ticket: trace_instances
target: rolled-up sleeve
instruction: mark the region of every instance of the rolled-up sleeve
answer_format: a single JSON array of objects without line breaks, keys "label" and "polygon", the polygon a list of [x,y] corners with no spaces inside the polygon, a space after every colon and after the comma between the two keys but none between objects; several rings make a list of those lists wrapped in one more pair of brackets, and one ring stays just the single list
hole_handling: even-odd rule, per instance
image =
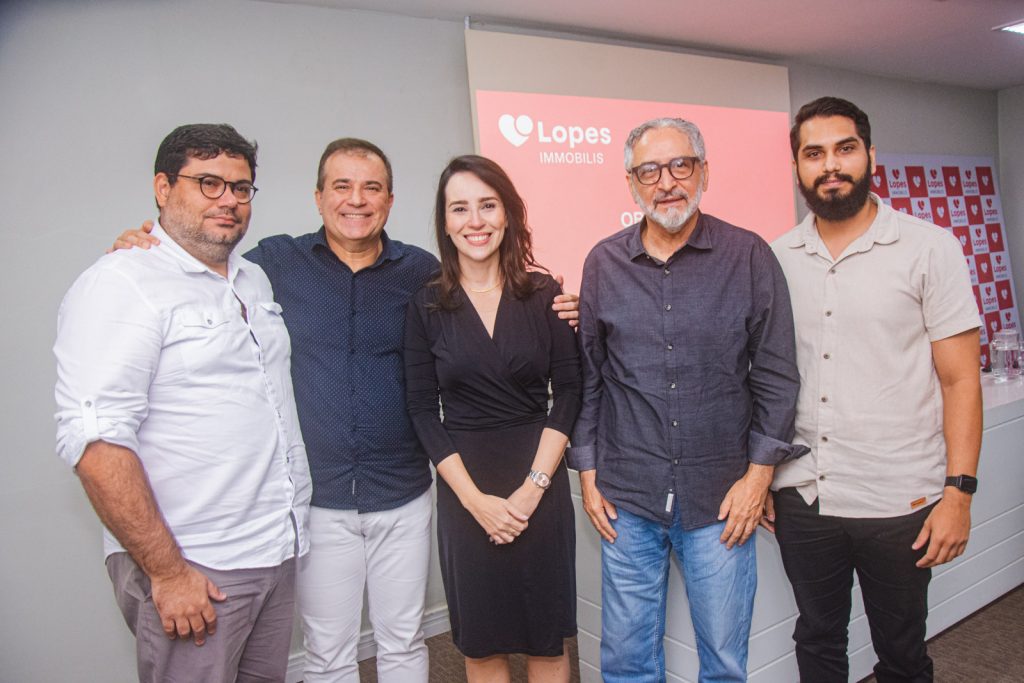
[{"label": "rolled-up sleeve", "polygon": [[112,267],[98,264],[81,275],[67,293],[60,307],[54,352],[57,360],[57,382],[55,387],[58,455],[71,466],[76,466],[89,443],[101,440],[138,452],[138,432],[149,411],[148,395],[160,358],[163,336],[161,316],[141,294],[131,279]]},{"label": "rolled-up sleeve", "polygon": [[597,312],[597,286],[598,270],[593,252],[585,262],[581,284],[579,325],[577,334],[582,375],[581,409],[572,434],[571,445],[566,454],[568,466],[578,471],[596,470],[597,460],[597,431],[603,392],[602,368],[606,357],[605,342]]},{"label": "rolled-up sleeve", "polygon": [[748,381],[752,402],[752,413],[748,445],[748,458],[750,462],[765,465],[774,465],[803,456],[810,451],[806,446],[791,443],[795,433],[796,406],[800,383],[796,360],[794,324],[788,288],[782,269],[770,248],[765,243],[754,255],[752,283],[753,287],[754,315],[749,329],[748,352],[750,359]]}]

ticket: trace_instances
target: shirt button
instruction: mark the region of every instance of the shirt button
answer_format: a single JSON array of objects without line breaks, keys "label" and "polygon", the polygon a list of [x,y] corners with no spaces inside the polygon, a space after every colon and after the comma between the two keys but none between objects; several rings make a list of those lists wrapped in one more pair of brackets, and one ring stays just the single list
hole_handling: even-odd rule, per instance
[{"label": "shirt button", "polygon": [[678,465],[679,463],[679,459],[674,459],[673,462],[674,465]]},{"label": "shirt button", "polygon": [[213,321],[211,320],[213,319],[208,317],[207,319],[206,317],[206,321],[208,325],[212,325]]},{"label": "shirt button", "polygon": [[678,424],[677,420],[672,420],[671,423],[672,427],[677,427],[678,425]]},{"label": "shirt button", "polygon": [[824,474],[823,474],[818,477],[819,481],[825,481],[826,477]]},{"label": "shirt button", "polygon": [[828,400],[827,396],[822,396],[820,400],[821,400],[822,403],[827,403],[828,401]]},{"label": "shirt button", "polygon": [[830,268],[830,270],[828,271],[830,275],[834,275],[836,271],[835,272],[835,268]]},{"label": "shirt button", "polygon": [[830,359],[830,354],[828,353],[824,353],[823,356],[824,359]]},{"label": "shirt button", "polygon": [[673,350],[673,345],[671,344],[669,344],[666,346],[667,350]]},{"label": "shirt button", "polygon": [[672,306],[670,305],[672,304],[668,304],[665,306],[665,310],[667,311],[671,311]]},{"label": "shirt button", "polygon": [[668,276],[670,274],[670,270],[666,268],[665,270],[664,268],[664,275]]},{"label": "shirt button", "polygon": [[87,408],[93,407],[92,406],[92,401],[88,400],[84,402],[84,406]]},{"label": "shirt button", "polygon": [[669,386],[670,389],[674,389],[676,388],[676,384],[675,382],[671,382]]},{"label": "shirt button", "polygon": [[821,441],[827,443],[829,439],[828,438],[827,436],[822,436],[821,439]]},{"label": "shirt button", "polygon": [[832,312],[831,310],[827,310],[825,313],[826,318],[827,317],[831,317],[832,316]]}]

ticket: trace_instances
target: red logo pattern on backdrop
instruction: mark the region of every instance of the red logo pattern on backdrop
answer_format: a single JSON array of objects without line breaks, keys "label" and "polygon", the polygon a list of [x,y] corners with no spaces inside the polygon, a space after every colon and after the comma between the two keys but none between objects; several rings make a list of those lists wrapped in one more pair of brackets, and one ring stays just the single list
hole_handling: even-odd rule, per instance
[{"label": "red logo pattern on backdrop", "polygon": [[880,162],[872,179],[872,190],[895,209],[933,223],[950,231],[960,244],[970,272],[973,291],[983,323],[980,356],[982,366],[988,363],[988,342],[994,332],[1004,328],[1020,328],[1020,319],[1015,304],[1014,289],[1001,208],[991,163],[977,164],[973,160],[947,157],[935,158],[885,156],[885,164]]}]

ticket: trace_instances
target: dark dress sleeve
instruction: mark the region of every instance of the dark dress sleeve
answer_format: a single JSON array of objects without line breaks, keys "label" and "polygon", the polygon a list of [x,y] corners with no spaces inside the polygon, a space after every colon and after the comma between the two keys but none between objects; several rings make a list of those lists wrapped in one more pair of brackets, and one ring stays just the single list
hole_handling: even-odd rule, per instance
[{"label": "dark dress sleeve", "polygon": [[405,378],[407,409],[417,435],[434,466],[456,452],[453,442],[440,420],[439,386],[435,366],[435,359],[431,350],[432,342],[428,321],[430,313],[427,308],[428,289],[423,289],[413,298],[408,307],[405,327],[404,350]]},{"label": "dark dress sleeve", "polygon": [[563,292],[551,276],[546,276],[547,281],[544,287],[534,296],[541,295],[543,311],[550,331],[551,341],[549,365],[550,380],[553,400],[545,426],[569,436],[581,408],[582,379],[575,330],[564,320],[559,318],[557,313],[551,307],[553,298]]}]

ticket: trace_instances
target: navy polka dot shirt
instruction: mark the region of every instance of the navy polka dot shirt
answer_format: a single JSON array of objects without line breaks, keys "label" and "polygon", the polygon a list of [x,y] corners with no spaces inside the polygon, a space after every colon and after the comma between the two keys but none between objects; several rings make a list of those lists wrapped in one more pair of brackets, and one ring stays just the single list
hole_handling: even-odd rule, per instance
[{"label": "navy polka dot shirt", "polygon": [[313,506],[372,512],[397,508],[422,494],[432,483],[427,459],[406,412],[402,351],[406,308],[413,296],[438,270],[438,261],[428,251],[383,237],[383,251],[374,265],[354,273],[330,251],[323,230],[298,237],[279,235],[262,240],[244,256],[263,268],[273,285],[275,299],[282,307],[292,346],[292,377],[302,433],[305,441],[313,483]]}]

